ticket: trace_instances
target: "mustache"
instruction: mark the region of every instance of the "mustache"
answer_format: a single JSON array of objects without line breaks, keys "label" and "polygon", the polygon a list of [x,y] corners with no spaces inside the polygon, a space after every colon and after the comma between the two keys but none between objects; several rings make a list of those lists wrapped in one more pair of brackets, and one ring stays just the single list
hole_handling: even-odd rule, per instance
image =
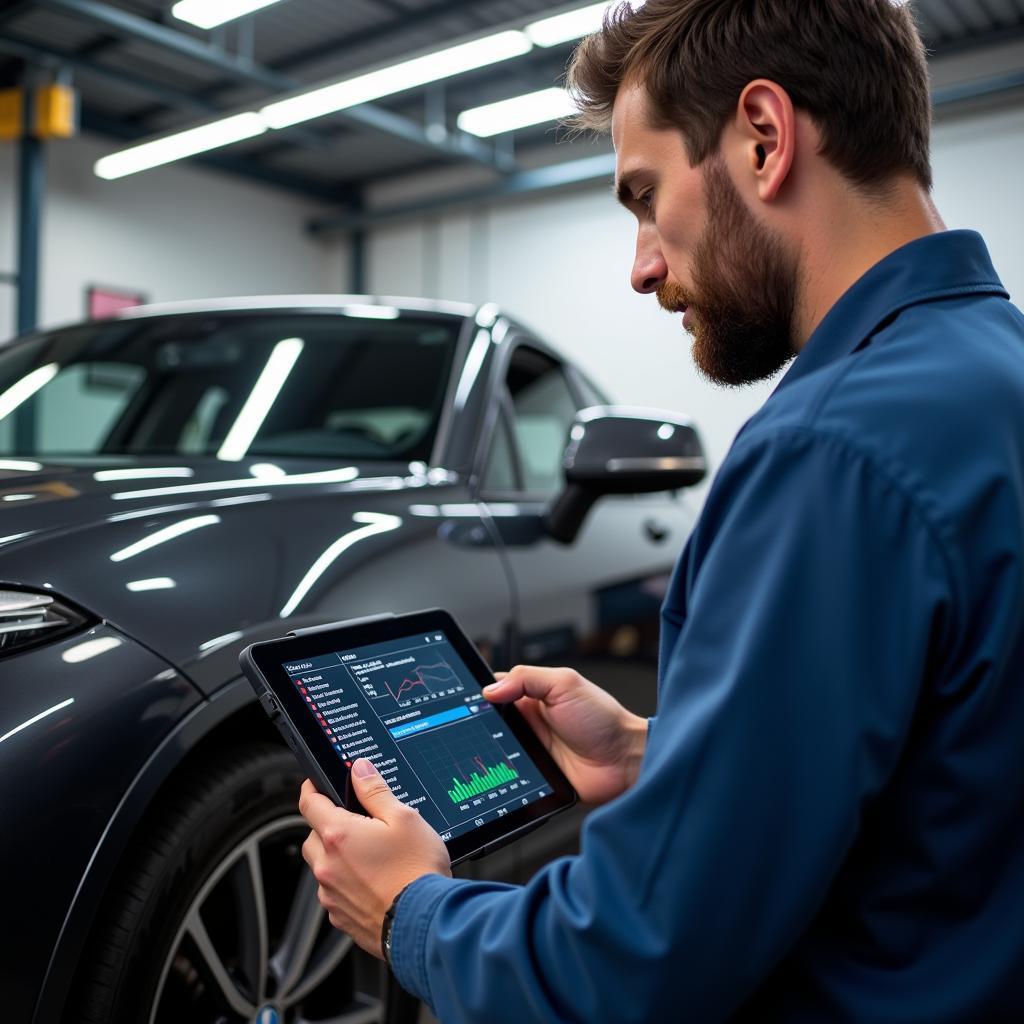
[{"label": "mustache", "polygon": [[670,313],[677,313],[681,307],[693,305],[690,294],[678,284],[666,281],[656,290],[656,298],[661,308]]}]

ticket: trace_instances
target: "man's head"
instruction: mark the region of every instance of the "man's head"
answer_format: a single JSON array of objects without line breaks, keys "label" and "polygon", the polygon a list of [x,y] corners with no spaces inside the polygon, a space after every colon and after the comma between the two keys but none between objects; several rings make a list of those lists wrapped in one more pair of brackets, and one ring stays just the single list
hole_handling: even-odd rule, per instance
[{"label": "man's head", "polygon": [[568,80],[580,108],[579,126],[612,132],[617,154],[618,198],[638,216],[639,230],[632,285],[640,292],[655,292],[670,311],[687,307],[686,326],[694,333],[697,364],[711,379],[733,386],[770,376],[794,354],[798,344],[794,321],[801,288],[816,268],[808,265],[806,238],[824,225],[811,223],[810,209],[826,218],[854,202],[885,207],[902,183],[929,190],[930,99],[925,51],[907,8],[890,0],[651,0],[635,11],[626,3],[610,12],[603,30],[580,44]]}]

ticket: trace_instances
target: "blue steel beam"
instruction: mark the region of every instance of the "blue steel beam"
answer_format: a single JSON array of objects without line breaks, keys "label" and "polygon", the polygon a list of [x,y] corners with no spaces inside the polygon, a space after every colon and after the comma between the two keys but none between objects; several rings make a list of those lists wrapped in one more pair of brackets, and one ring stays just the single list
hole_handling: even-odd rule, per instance
[{"label": "blue steel beam", "polygon": [[338,232],[355,232],[385,222],[412,217],[457,205],[487,202],[519,195],[535,193],[604,179],[609,181],[614,172],[615,154],[603,154],[518,173],[488,186],[451,195],[444,195],[383,209],[350,212],[327,218],[315,219],[307,225],[309,232],[316,236]]},{"label": "blue steel beam", "polygon": [[34,329],[38,322],[41,221],[46,179],[45,153],[42,142],[33,136],[30,129],[34,118],[32,85],[25,85],[24,126],[19,155],[18,236],[17,308],[17,330],[19,334]]},{"label": "blue steel beam", "polygon": [[405,11],[400,19],[390,20],[384,24],[371,26],[342,36],[333,36],[268,65],[275,70],[285,72],[297,70],[321,60],[355,52],[361,48],[388,38],[400,32],[437,22],[454,15],[472,14],[479,0],[442,0],[414,10]]},{"label": "blue steel beam", "polygon": [[986,79],[955,84],[936,89],[933,94],[933,106],[938,109],[957,103],[999,95],[1024,88],[1024,70],[1019,70]]}]

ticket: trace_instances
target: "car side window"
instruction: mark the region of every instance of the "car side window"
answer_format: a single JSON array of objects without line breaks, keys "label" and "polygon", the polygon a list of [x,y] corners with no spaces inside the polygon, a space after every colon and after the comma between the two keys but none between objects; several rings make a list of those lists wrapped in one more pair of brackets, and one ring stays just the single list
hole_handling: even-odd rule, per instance
[{"label": "car side window", "polygon": [[519,490],[519,482],[514,448],[510,436],[506,417],[502,415],[498,419],[481,482],[484,493],[507,493]]},{"label": "car side window", "polygon": [[515,351],[511,358],[506,381],[512,404],[512,426],[521,468],[523,490],[530,494],[554,495],[564,486],[562,460],[570,428],[578,408],[562,367],[555,360],[536,350],[523,346]]},{"label": "car side window", "polygon": [[32,434],[36,452],[40,454],[65,454],[88,453],[95,451],[143,384],[145,374],[141,368],[127,363],[95,362],[79,363],[61,368],[44,388],[36,393],[25,407],[32,415]]}]

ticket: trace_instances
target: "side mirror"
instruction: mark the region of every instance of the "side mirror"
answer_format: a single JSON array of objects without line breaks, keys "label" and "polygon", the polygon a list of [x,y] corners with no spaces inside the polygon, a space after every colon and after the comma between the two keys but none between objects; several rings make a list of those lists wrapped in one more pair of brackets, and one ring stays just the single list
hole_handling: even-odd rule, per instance
[{"label": "side mirror", "polygon": [[569,443],[563,458],[566,488],[554,502],[546,517],[547,532],[557,541],[570,544],[575,538],[589,509],[602,495],[652,493],[694,486],[706,477],[707,466],[700,438],[693,426],[677,415],[653,410],[601,406],[580,410],[570,430]]}]

